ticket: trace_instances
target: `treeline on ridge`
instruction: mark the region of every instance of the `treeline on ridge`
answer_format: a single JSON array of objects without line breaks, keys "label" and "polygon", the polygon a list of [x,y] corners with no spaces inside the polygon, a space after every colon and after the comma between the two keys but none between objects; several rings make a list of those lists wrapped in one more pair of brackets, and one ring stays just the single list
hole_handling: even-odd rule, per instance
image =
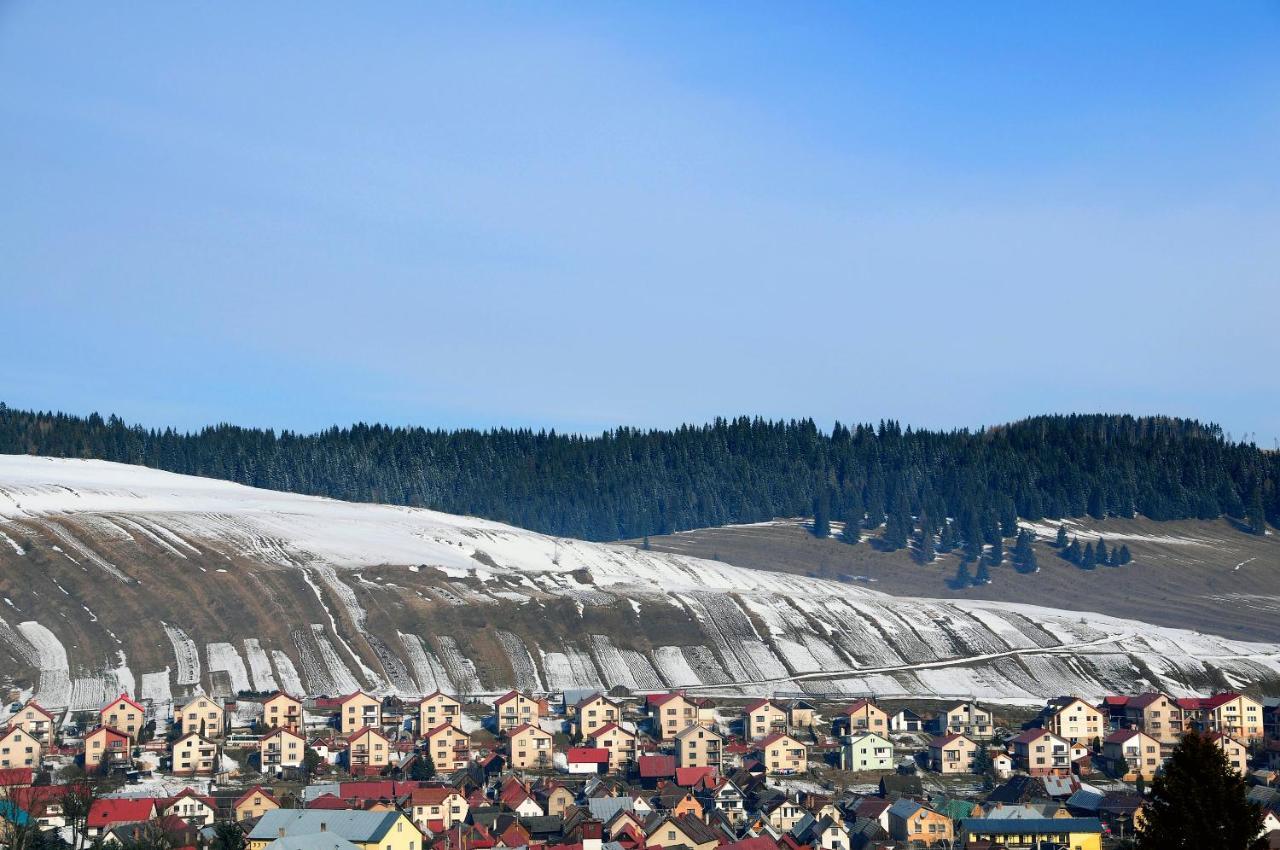
[{"label": "treeline on ridge", "polygon": [[810,419],[775,421],[744,417],[667,430],[622,428],[591,436],[522,429],[438,430],[361,424],[308,434],[220,425],[190,433],[142,428],[117,418],[14,410],[0,404],[0,452],[101,459],[235,481],[253,486],[353,500],[401,504],[485,517],[551,534],[598,540],[633,538],[694,528],[815,514],[874,527],[889,519],[891,536],[907,536],[922,516],[941,530],[949,516],[970,527],[1004,525],[1015,515],[1027,519],[1142,515],[1157,520],[1230,516],[1255,533],[1280,519],[1280,460],[1276,453],[1226,439],[1219,427],[1185,419],[1120,415],[1049,415],[978,431],[905,429],[895,421],[821,429]]}]

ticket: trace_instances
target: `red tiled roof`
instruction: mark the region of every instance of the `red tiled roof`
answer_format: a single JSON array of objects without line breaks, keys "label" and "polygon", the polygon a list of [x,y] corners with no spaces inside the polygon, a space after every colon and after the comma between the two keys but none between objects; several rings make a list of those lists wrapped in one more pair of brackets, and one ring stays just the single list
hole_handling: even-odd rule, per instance
[{"label": "red tiled roof", "polygon": [[937,737],[931,740],[929,744],[929,748],[941,748],[959,739],[968,739],[963,733],[952,733],[943,736]]},{"label": "red tiled roof", "polygon": [[251,797],[255,795],[259,795],[273,802],[277,802],[271,793],[259,786],[255,786],[233,802],[233,807],[238,806]]},{"label": "red tiled roof", "polygon": [[1104,743],[1122,743],[1129,740],[1134,737],[1142,734],[1139,730],[1123,729],[1108,734],[1103,740]]},{"label": "red tiled roof", "polygon": [[150,798],[109,798],[94,800],[87,817],[87,827],[103,830],[114,824],[144,821],[152,818],[155,808],[154,801]]},{"label": "red tiled roof", "polygon": [[17,768],[8,768],[0,769],[0,788],[7,789],[14,789],[20,786],[28,786],[32,784],[34,772],[33,768],[27,767],[21,767]]},{"label": "red tiled roof", "polygon": [[636,761],[639,773],[642,778],[652,778],[673,777],[676,769],[676,760],[674,756],[666,755],[639,756]]},{"label": "red tiled roof", "polygon": [[1128,705],[1138,708],[1145,708],[1162,698],[1164,694],[1157,692],[1149,692],[1133,697],[1128,700]]},{"label": "red tiled roof", "polygon": [[359,690],[338,699],[338,704],[342,705],[355,698],[361,696],[372,699],[371,695]]},{"label": "red tiled roof", "polygon": [[776,707],[781,708],[771,699],[757,699],[747,705],[744,709],[744,713],[750,713],[759,709],[767,705],[773,705]]},{"label": "red tiled roof", "polygon": [[610,722],[587,734],[588,738],[595,738],[600,736],[615,729],[619,730],[625,734],[635,736],[633,733],[613,722]]},{"label": "red tiled roof", "polygon": [[367,733],[371,733],[380,737],[387,741],[390,741],[381,731],[372,727],[364,726],[347,736],[348,741],[357,739]]},{"label": "red tiled roof", "polygon": [[415,789],[412,793],[411,800],[411,805],[440,805],[448,798],[459,793],[456,789],[446,786],[433,786]]},{"label": "red tiled roof", "polygon": [[1222,692],[1200,701],[1200,709],[1211,710],[1217,708],[1229,702],[1239,698],[1241,694],[1234,692]]},{"label": "red tiled roof", "polygon": [[876,707],[874,703],[870,700],[865,698],[860,698],[841,711],[842,714],[851,715],[865,707]]},{"label": "red tiled roof", "polygon": [[326,793],[317,797],[308,803],[306,808],[316,810],[347,810],[351,805],[346,801],[330,793]]},{"label": "red tiled roof", "polygon": [[677,697],[684,697],[684,694],[680,692],[670,692],[661,694],[649,694],[646,698],[646,704],[651,707],[659,707],[663,705],[667,702]]},{"label": "red tiled roof", "polygon": [[494,700],[494,705],[501,705],[509,701],[523,695],[518,691],[512,690]]},{"label": "red tiled roof", "polygon": [[790,738],[791,736],[784,732],[777,732],[768,736],[758,743],[757,748],[762,749],[783,738]]},{"label": "red tiled roof", "polygon": [[141,705],[135,701],[126,693],[122,692],[115,698],[109,701],[99,712],[99,714],[105,713],[108,708],[122,700],[126,702],[139,711],[146,711]]},{"label": "red tiled roof", "polygon": [[452,722],[447,721],[440,724],[425,733],[424,737],[431,737],[448,727],[453,727],[458,733],[464,737],[469,738],[469,734],[467,733],[459,727],[455,726]]},{"label": "red tiled roof", "polygon": [[1108,695],[1103,698],[1103,705],[1122,707],[1128,704],[1131,698],[1129,696],[1121,695]]},{"label": "red tiled roof", "polygon": [[51,720],[53,717],[52,713],[45,709],[33,699],[32,699],[23,705],[21,711],[24,711],[29,708],[34,709],[43,714]]},{"label": "red tiled roof", "polygon": [[539,727],[529,723],[524,723],[507,733],[509,737],[513,737],[527,729],[531,729],[537,732],[541,733],[550,737],[550,733],[546,732]]},{"label": "red tiled roof", "polygon": [[567,749],[567,759],[569,764],[607,764],[609,759],[609,750],[605,748],[576,747]]},{"label": "red tiled roof", "polygon": [[703,767],[677,767],[675,774],[675,780],[677,785],[688,788],[695,786],[704,779],[713,779],[717,770],[711,766]]},{"label": "red tiled roof", "polygon": [[1048,730],[1040,728],[1034,728],[1025,731],[1011,739],[1011,742],[1018,743],[1030,743],[1044,737],[1052,734]]}]

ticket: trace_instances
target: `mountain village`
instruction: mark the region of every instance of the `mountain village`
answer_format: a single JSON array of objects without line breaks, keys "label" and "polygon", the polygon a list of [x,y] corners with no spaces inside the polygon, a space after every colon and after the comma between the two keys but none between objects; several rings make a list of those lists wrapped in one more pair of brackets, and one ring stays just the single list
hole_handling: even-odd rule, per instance
[{"label": "mountain village", "polygon": [[753,850],[903,850],[907,848],[1066,848],[1090,850],[1120,846],[1143,820],[1144,791],[1184,733],[1201,733],[1221,747],[1234,769],[1251,783],[1249,798],[1264,807],[1270,846],[1280,846],[1280,700],[1260,701],[1236,691],[1182,699],[1159,693],[1055,698],[1039,710],[989,705],[971,700],[827,699],[798,693],[753,700],[712,700],[682,691],[634,694],[615,692],[508,693],[487,701],[435,692],[415,702],[357,692],[341,697],[300,698],[279,692],[219,701],[197,691],[179,706],[157,706],[122,693],[94,713],[48,711],[33,700],[8,706],[0,740],[0,809],[7,846],[211,847],[256,850],[482,850],[493,848]]}]

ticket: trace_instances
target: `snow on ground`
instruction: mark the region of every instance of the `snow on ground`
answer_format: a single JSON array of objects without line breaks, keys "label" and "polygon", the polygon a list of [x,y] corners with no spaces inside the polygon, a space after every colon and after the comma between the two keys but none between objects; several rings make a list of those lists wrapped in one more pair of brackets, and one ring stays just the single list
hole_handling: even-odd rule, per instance
[{"label": "snow on ground", "polygon": [[277,690],[278,686],[272,672],[270,658],[262,648],[257,638],[247,638],[243,641],[250,674],[253,684],[253,690],[264,692],[269,692]]},{"label": "snow on ground", "polygon": [[1078,527],[1078,523],[1068,520],[1039,522],[1019,521],[1019,526],[1028,529],[1040,539],[1056,539],[1059,524],[1065,524],[1068,535],[1079,537],[1082,545],[1088,542],[1093,542],[1100,538],[1110,541],[1138,541],[1155,544],[1194,546],[1212,546],[1219,545],[1220,541],[1210,539],[1187,536],[1115,532],[1111,530],[1088,530]]},{"label": "snow on ground", "polygon": [[39,671],[39,682],[35,694],[36,701],[49,708],[68,706],[71,702],[72,686],[66,650],[51,630],[36,621],[26,621],[18,624],[18,630],[26,641],[35,651],[37,667]]},{"label": "snow on ground", "polygon": [[502,630],[497,630],[496,635],[506,654],[511,664],[515,678],[515,688],[526,691],[544,691],[543,683],[540,678],[531,653],[519,637],[510,632]]},{"label": "snow on ground", "polygon": [[360,690],[362,686],[346,665],[334,646],[329,640],[324,624],[311,624],[312,636],[319,650],[320,660],[324,665],[328,679],[332,682],[337,693],[346,694]]},{"label": "snow on ground", "polygon": [[654,657],[659,671],[667,687],[675,688],[685,686],[703,684],[688,662],[678,646],[665,646],[654,649]]},{"label": "snow on ground", "polygon": [[25,555],[25,551],[14,539],[4,532],[0,531],[0,537],[14,550],[17,555],[21,556]]},{"label": "snow on ground", "polygon": [[435,635],[440,657],[452,686],[452,692],[456,694],[479,694],[485,690],[479,679],[474,663],[462,653],[455,639],[448,635]]},{"label": "snow on ground", "polygon": [[158,721],[167,719],[172,715],[173,703],[170,681],[170,672],[167,668],[163,671],[143,673],[141,677],[141,686],[139,697],[150,702],[155,710],[155,715]]},{"label": "snow on ground", "polygon": [[201,669],[198,650],[194,641],[189,638],[183,630],[175,626],[162,622],[161,624],[173,648],[176,661],[176,683],[180,685],[198,685],[201,677]]},{"label": "snow on ground", "polygon": [[208,670],[212,671],[225,671],[230,679],[233,694],[252,689],[247,671],[244,663],[233,644],[225,642],[215,642],[207,645],[206,650]]},{"label": "snow on ground", "polygon": [[277,649],[270,652],[281,690],[296,697],[304,695],[306,690],[290,657],[283,651]]}]

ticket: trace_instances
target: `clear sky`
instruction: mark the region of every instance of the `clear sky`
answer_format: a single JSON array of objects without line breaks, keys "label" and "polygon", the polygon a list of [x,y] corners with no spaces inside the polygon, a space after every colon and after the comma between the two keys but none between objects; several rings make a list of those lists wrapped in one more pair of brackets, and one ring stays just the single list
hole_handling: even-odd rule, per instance
[{"label": "clear sky", "polygon": [[192,427],[219,421],[308,429],[359,420],[446,426],[512,424],[592,431],[615,424],[668,425],[742,413],[967,427],[1053,411],[1161,412],[1213,420],[1272,447],[1280,423],[1280,3],[563,3],[555,4],[44,2],[0,1],[0,398],[13,406],[113,412],[147,424]]}]

